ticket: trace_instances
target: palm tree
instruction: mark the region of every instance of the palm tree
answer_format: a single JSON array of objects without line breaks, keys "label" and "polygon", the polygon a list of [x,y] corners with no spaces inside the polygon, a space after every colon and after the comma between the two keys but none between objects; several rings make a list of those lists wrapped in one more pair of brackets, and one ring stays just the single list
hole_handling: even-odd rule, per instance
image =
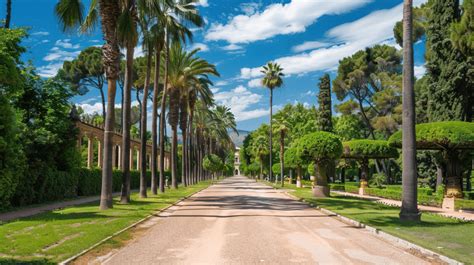
[{"label": "palm tree", "polygon": [[[198,13],[196,7],[197,0],[168,0],[163,2],[161,9],[161,15],[159,19],[164,26],[165,32],[165,62],[164,85],[161,102],[160,127],[160,191],[164,193],[164,156],[165,140],[164,136],[165,130],[165,118],[167,97],[170,92],[168,88],[169,84],[168,79],[169,77],[168,72],[170,56],[169,52],[170,44],[171,46],[170,40],[176,42],[185,41],[187,38],[192,39],[192,32],[187,28],[185,24],[191,24],[200,27],[203,25],[203,19]],[[177,152],[176,145],[174,151],[172,143],[171,154],[172,187],[177,189],[176,174],[176,156]]]},{"label": "palm tree", "polygon": [[252,147],[252,153],[259,159],[260,165],[260,174],[259,178],[262,179],[263,175],[263,164],[265,155],[272,152],[268,152],[268,145],[267,138],[263,135],[258,135],[254,140]]},{"label": "palm tree", "polygon": [[[273,89],[280,87],[284,84],[282,78],[284,76],[283,72],[283,68],[277,63],[269,62],[267,65],[263,66],[263,70],[260,71],[264,74],[264,78],[262,80],[262,85],[266,87],[270,90],[270,127],[272,129],[273,107]],[[272,169],[272,138],[273,134],[271,129],[270,130],[269,146],[270,174],[269,172],[270,182],[273,178],[272,173],[271,167]]]},{"label": "palm tree", "polygon": [[402,203],[400,215],[400,220],[405,221],[420,221],[421,214],[418,210],[417,205],[417,176],[416,153],[415,115],[414,80],[414,57],[412,32],[413,30],[413,0],[404,0],[403,23],[403,55],[404,59],[403,70],[403,109],[402,132],[403,130],[402,143],[403,169],[402,174],[403,190]]},{"label": "palm tree", "polygon": [[[194,56],[199,50],[194,50],[190,52],[185,51],[179,42],[175,42],[172,46],[168,55],[169,57],[169,66],[167,78],[168,78],[167,83],[169,87],[170,98],[168,119],[172,132],[171,164],[172,168],[172,184],[173,188],[177,188],[176,177],[176,172],[177,138],[177,127],[179,122],[180,102],[181,98],[186,96],[188,88],[195,84],[199,83],[202,78],[207,78],[207,75],[211,75],[220,76],[215,67],[215,66],[202,59]],[[185,131],[186,124],[181,124],[181,129]],[[183,135],[183,142],[186,142],[185,132]],[[187,112],[182,114],[187,117]],[[187,108],[187,104],[182,103],[186,105],[185,108]]]},{"label": "palm tree", "polygon": [[276,118],[272,128],[274,132],[279,133],[280,147],[280,167],[281,185],[283,188],[284,184],[284,162],[285,142],[285,138],[289,128],[289,124],[288,122],[283,115],[281,115]]},{"label": "palm tree", "polygon": [[[116,32],[117,32],[118,19],[121,12],[119,1],[106,0],[91,1],[90,14],[95,14],[95,17],[100,17],[100,20],[105,42],[102,49],[103,53],[103,61],[106,74],[108,87],[107,104],[107,109],[104,130],[104,144],[101,193],[100,206],[100,210],[105,210],[113,207],[112,192],[112,140],[115,119],[114,114],[115,100],[117,80],[120,72],[119,61],[120,63],[120,52],[118,40]],[[59,0],[55,7],[55,12],[63,26],[64,31],[78,27],[84,22],[87,24],[89,20],[83,20],[82,6],[83,7],[82,1],[78,0],[74,1],[64,0]],[[87,25],[94,25],[90,23]]]},{"label": "palm tree", "polygon": [[122,10],[118,23],[118,37],[120,45],[126,49],[126,56],[125,75],[122,112],[123,116],[122,123],[122,147],[123,153],[121,157],[122,161],[122,176],[121,199],[121,203],[130,203],[130,144],[131,136],[130,132],[131,124],[131,91],[133,83],[133,72],[134,50],[138,40],[137,20],[138,20],[135,0],[128,0],[123,3]]}]

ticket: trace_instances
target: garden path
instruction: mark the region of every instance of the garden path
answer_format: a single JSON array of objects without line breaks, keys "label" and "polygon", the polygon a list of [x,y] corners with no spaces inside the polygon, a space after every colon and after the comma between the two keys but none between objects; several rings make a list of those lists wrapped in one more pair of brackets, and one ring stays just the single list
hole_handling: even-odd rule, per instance
[{"label": "garden path", "polygon": [[120,249],[115,249],[98,259],[101,263],[114,264],[375,264],[428,264],[429,261],[413,255],[373,235],[369,231],[348,225],[301,202],[292,199],[284,194],[284,190],[277,190],[244,177],[237,176],[229,178],[198,193],[149,221],[150,227],[145,234],[137,238]]}]

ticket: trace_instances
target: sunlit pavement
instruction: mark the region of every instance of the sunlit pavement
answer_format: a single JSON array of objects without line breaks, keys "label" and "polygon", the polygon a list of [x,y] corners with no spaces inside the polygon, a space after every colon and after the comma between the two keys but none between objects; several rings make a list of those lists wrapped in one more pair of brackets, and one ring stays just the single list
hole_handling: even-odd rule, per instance
[{"label": "sunlit pavement", "polygon": [[427,262],[385,242],[364,230],[352,227],[309,207],[305,204],[291,199],[281,192],[241,176],[236,176],[225,180],[203,191],[165,212],[144,235],[113,254],[109,255],[104,262],[108,264],[287,264],[422,264]]}]

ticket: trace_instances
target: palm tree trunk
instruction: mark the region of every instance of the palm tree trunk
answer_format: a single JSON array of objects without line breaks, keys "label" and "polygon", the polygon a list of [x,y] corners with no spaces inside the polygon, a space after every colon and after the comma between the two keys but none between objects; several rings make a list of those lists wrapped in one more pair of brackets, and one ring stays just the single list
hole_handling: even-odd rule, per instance
[{"label": "palm tree trunk", "polygon": [[172,130],[172,138],[171,157],[171,184],[172,188],[176,189],[178,188],[177,179],[177,131],[177,126],[171,126]]},{"label": "palm tree trunk", "polygon": [[417,176],[416,153],[415,115],[414,80],[414,62],[413,39],[413,13],[412,0],[404,0],[403,19],[403,57],[404,61],[403,68],[403,103],[402,128],[403,132],[402,139],[402,151],[403,165],[402,178],[403,188],[402,203],[400,217],[400,221],[420,221],[421,214],[418,210],[417,205]]},{"label": "palm tree trunk", "polygon": [[280,165],[281,183],[281,187],[285,186],[284,185],[284,144],[285,132],[282,130],[280,133]]},{"label": "palm tree trunk", "polygon": [[7,0],[6,5],[6,15],[4,28],[10,28],[11,14],[11,6],[12,2],[11,0]]},{"label": "palm tree trunk", "polygon": [[181,172],[182,182],[184,187],[188,186],[187,162],[187,150],[188,146],[187,139],[187,132],[188,104],[187,99],[186,92],[182,92],[184,93],[180,96],[179,110],[180,108],[180,128],[182,135],[182,155]]},{"label": "palm tree trunk", "polygon": [[157,172],[158,168],[157,163],[158,163],[157,159],[158,155],[157,151],[158,145],[157,133],[158,103],[159,86],[160,76],[161,51],[162,48],[159,42],[155,48],[155,59],[154,82],[153,100],[152,113],[152,150],[151,173],[151,186],[152,194],[157,195],[158,180],[158,176]]},{"label": "palm tree trunk", "polygon": [[147,171],[146,169],[147,151],[147,105],[150,83],[151,71],[152,51],[148,51],[147,58],[147,66],[145,80],[143,97],[142,104],[140,134],[141,138],[140,155],[140,198],[147,198]]},{"label": "palm tree trunk", "polygon": [[125,79],[124,90],[124,95],[122,109],[123,118],[122,121],[122,154],[122,176],[121,199],[121,203],[128,204],[130,201],[130,147],[131,135],[130,131],[131,125],[131,90],[133,79],[133,66],[134,44],[127,44],[126,59]]},{"label": "palm tree trunk", "polygon": [[103,61],[106,72],[108,87],[108,95],[107,110],[104,129],[104,148],[102,176],[102,182],[100,204],[100,209],[105,210],[113,207],[112,190],[112,148],[113,144],[112,137],[114,133],[114,124],[115,120],[114,113],[117,80],[120,70],[119,66],[120,52],[116,33],[117,23],[117,19],[120,13],[119,3],[117,1],[105,0],[99,0],[99,7],[102,30],[104,37],[105,43],[102,48],[103,52]]},{"label": "palm tree trunk", "polygon": [[270,127],[269,146],[269,161],[270,159],[269,168],[270,166],[269,175],[269,180],[271,181],[273,180],[272,165],[273,164],[272,157],[272,150],[273,145],[272,140],[273,136],[272,129],[272,124],[273,106],[272,108],[273,102],[273,89],[270,89]]},{"label": "palm tree trunk", "polygon": [[160,129],[160,149],[159,147],[160,155],[159,154],[160,162],[160,177],[159,188],[161,193],[165,193],[165,164],[164,166],[165,158],[165,135],[166,125],[165,121],[166,113],[166,105],[168,90],[168,79],[169,57],[169,46],[168,41],[169,43],[168,36],[165,42],[165,61],[164,84],[161,102],[160,112],[161,110],[159,127]]},{"label": "palm tree trunk", "polygon": [[104,93],[103,88],[100,88],[99,91],[100,91],[102,106],[102,112],[103,122],[105,122],[106,110],[105,96]]}]

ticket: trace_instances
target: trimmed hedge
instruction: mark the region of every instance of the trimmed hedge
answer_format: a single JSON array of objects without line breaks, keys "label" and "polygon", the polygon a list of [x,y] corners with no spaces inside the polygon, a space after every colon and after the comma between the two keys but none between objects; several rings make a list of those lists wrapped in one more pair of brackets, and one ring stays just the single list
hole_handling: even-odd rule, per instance
[{"label": "trimmed hedge", "polygon": [[387,141],[381,140],[354,140],[352,141],[343,142],[343,147],[344,149],[342,157],[345,158],[363,159],[366,158],[398,158],[398,153],[397,149],[389,146]]},{"label": "trimmed hedge", "polygon": [[342,153],[342,144],[338,136],[334,134],[327,132],[320,131],[313,133],[307,134],[296,141],[297,156],[304,159],[308,161],[317,162],[321,162],[327,160],[334,160],[340,157]]},{"label": "trimmed hedge", "polygon": [[[436,206],[441,206],[444,196],[442,191],[434,192],[428,188],[418,188],[418,203],[423,205]],[[366,188],[365,191],[367,195],[380,197],[390,199],[397,200],[401,200],[402,194],[402,186],[388,186],[383,188]],[[353,184],[357,183],[347,183],[345,184],[331,184],[331,190],[345,191],[351,193],[359,193],[359,187]]]},{"label": "trimmed hedge", "polygon": [[[416,145],[418,149],[436,150],[444,148],[445,149],[474,149],[474,123],[457,121],[446,121],[444,122],[439,122],[420,124],[416,125]],[[401,147],[402,137],[402,132],[398,131],[389,138],[389,145],[399,148]]]},{"label": "trimmed hedge", "polygon": [[460,199],[456,199],[455,202],[455,209],[458,210],[474,210],[474,200]]}]

